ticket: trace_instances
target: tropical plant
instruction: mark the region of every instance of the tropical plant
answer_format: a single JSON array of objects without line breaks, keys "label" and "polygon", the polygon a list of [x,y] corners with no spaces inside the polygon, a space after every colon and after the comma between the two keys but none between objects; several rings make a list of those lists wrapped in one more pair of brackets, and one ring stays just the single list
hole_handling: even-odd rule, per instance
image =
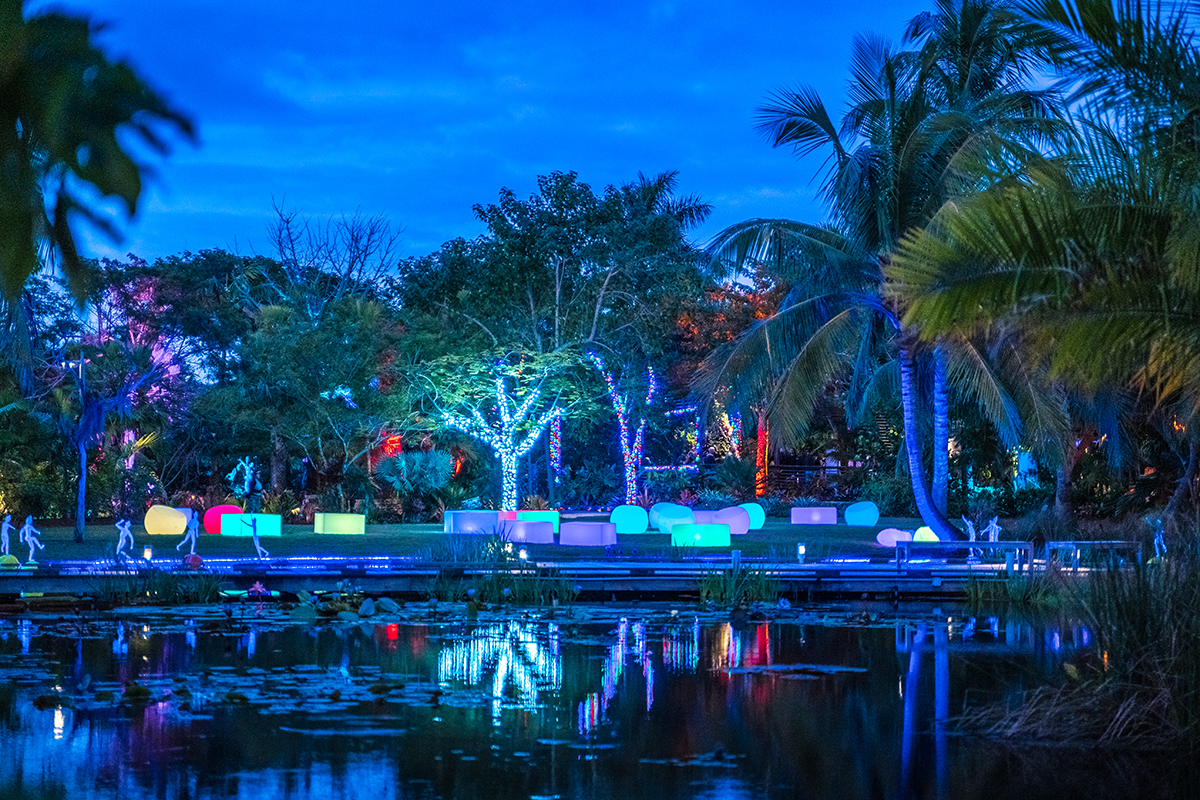
[{"label": "tropical plant", "polygon": [[132,143],[160,153],[165,152],[164,128],[191,138],[192,124],[142,81],[127,63],[114,60],[94,42],[101,27],[86,18],[51,9],[25,15],[23,0],[0,1],[0,126],[5,132],[0,142],[0,161],[4,166],[0,183],[0,294],[9,303],[16,301],[28,278],[42,267],[43,246],[51,246],[77,298],[86,296],[85,274],[75,246],[73,227],[75,219],[84,218],[107,234],[117,234],[111,220],[86,198],[93,193],[118,199],[129,217],[136,213],[145,168],[132,156]]},{"label": "tropical plant", "polygon": [[1032,363],[1044,361],[1051,376],[1084,394],[1128,385],[1178,409],[1175,421],[1190,441],[1182,490],[1191,484],[1200,447],[1194,446],[1199,394],[1200,320],[1195,311],[1200,295],[1200,244],[1196,197],[1200,142],[1194,123],[1200,116],[1200,58],[1186,9],[1136,2],[1113,5],[1102,0],[1045,0],[1027,8],[1033,19],[1062,40],[1056,48],[1073,91],[1076,136],[1063,160],[1045,164],[1024,181],[996,187],[942,211],[934,224],[908,235],[888,270],[895,296],[905,305],[905,320],[927,340],[954,333],[994,329],[1019,332],[1023,358]]},{"label": "tropical plant", "polygon": [[[720,233],[711,251],[718,263],[764,262],[791,274],[796,288],[778,313],[748,330],[738,342],[709,358],[694,385],[709,398],[733,383],[732,391],[754,401],[765,395],[772,431],[802,431],[830,379],[848,374],[847,415],[853,422],[885,393],[899,389],[904,421],[904,443],[914,495],[922,518],[943,537],[961,535],[944,517],[948,464],[948,390],[951,383],[972,399],[1013,437],[1019,421],[1015,402],[976,344],[962,337],[936,339],[926,348],[886,293],[884,271],[904,233],[927,225],[941,204],[1004,178],[1035,154],[1033,145],[1058,127],[1046,115],[1050,96],[1023,87],[1028,70],[1046,44],[1020,23],[1007,4],[988,0],[940,3],[937,14],[919,16],[910,26],[910,40],[925,40],[922,52],[896,52],[877,40],[856,38],[850,88],[851,108],[838,129],[818,96],[808,89],[779,92],[760,113],[760,127],[775,146],[791,145],[798,154],[828,150],[832,163],[822,188],[832,212],[832,227],[781,220],[749,220]],[[932,366],[935,497],[925,479],[918,402],[920,363]]]}]

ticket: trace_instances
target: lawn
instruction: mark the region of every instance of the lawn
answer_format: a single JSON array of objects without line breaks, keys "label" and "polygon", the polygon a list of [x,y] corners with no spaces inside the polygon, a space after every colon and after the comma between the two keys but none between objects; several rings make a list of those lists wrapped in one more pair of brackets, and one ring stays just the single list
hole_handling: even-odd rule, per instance
[{"label": "lawn", "polygon": [[[367,556],[427,556],[444,537],[441,524],[368,525],[364,535],[317,535],[309,525],[284,525],[282,537],[260,539],[272,557],[311,556],[322,555],[351,558]],[[854,527],[843,525],[793,525],[782,519],[768,519],[763,529],[735,539],[731,549],[739,549],[745,557],[772,557],[792,562],[796,557],[796,543],[805,542],[809,561],[830,556],[881,553],[873,537],[883,527],[914,528],[921,524],[917,519],[884,518],[874,527]],[[87,526],[85,542],[75,543],[70,527],[46,527],[40,537],[45,547],[37,556],[40,561],[88,560],[111,556],[118,534],[112,525]],[[672,553],[669,534],[650,533],[638,535],[622,535],[610,555],[622,557],[668,558]],[[253,545],[249,538],[201,534],[196,552],[203,557],[255,558]],[[601,548],[536,545],[525,545],[534,560],[604,559],[608,554]],[[133,526],[138,556],[146,545],[153,546],[156,559],[175,554],[175,546],[183,537],[147,535],[142,525]],[[13,532],[11,552],[23,560],[28,552]],[[700,552],[724,552],[723,547]]]}]

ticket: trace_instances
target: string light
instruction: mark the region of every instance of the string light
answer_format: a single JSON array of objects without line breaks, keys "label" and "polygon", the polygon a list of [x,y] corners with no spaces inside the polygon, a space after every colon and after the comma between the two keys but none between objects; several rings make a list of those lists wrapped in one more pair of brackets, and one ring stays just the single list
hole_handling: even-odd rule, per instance
[{"label": "string light", "polygon": [[[588,357],[600,372],[606,384],[610,398],[617,416],[619,431],[619,441],[623,455],[625,484],[625,502],[631,504],[635,502],[637,497],[637,476],[641,465],[644,436],[646,424],[645,420],[640,421],[636,435],[630,436],[629,412],[625,398],[619,394],[612,376],[607,370],[602,359],[596,353],[587,353]],[[647,396],[647,403],[653,398],[656,386],[653,370],[649,368],[650,389]]]},{"label": "string light", "polygon": [[742,427],[740,415],[736,413],[729,415],[731,448],[736,457],[740,454],[740,446],[742,435]]},{"label": "string light", "polygon": [[483,440],[494,449],[501,462],[503,480],[502,511],[517,511],[518,459],[530,451],[546,426],[561,416],[562,412],[556,405],[536,419],[532,430],[522,438],[519,430],[529,415],[541,394],[540,389],[532,390],[514,410],[510,407],[517,404],[508,395],[503,376],[497,376],[495,384],[495,405],[501,421],[497,424],[488,422],[478,408],[471,408],[469,417],[447,413],[443,415],[443,424]]},{"label": "string light", "polygon": [[551,470],[555,484],[561,484],[562,460],[562,419],[560,415],[551,422],[550,433],[551,465]]}]

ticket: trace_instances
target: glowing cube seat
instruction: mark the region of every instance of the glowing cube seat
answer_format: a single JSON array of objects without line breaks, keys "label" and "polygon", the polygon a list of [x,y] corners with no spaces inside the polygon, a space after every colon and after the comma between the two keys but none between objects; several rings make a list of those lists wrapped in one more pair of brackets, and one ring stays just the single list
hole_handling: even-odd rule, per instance
[{"label": "glowing cube seat", "polygon": [[560,522],[560,513],[556,510],[522,510],[517,512],[517,520],[524,520],[550,522],[555,533],[559,532]]},{"label": "glowing cube seat", "polygon": [[618,505],[610,514],[610,522],[614,524],[618,534],[638,534],[646,532],[649,524],[647,511],[639,505]]},{"label": "glowing cube seat", "polygon": [[365,535],[365,515],[341,513],[316,513],[314,519],[314,530],[316,534]]},{"label": "glowing cube seat", "polygon": [[759,530],[763,528],[765,524],[766,516],[765,511],[759,502],[746,502],[739,506],[747,511],[750,522],[749,530]]},{"label": "glowing cube seat", "polygon": [[729,526],[731,535],[743,535],[748,534],[750,527],[750,516],[746,509],[739,506],[723,508],[713,513],[711,521],[715,524],[724,524]]},{"label": "glowing cube seat", "polygon": [[904,541],[912,541],[913,535],[911,532],[893,528],[885,528],[878,533],[876,537],[877,544],[887,548],[894,548],[897,542]]},{"label": "glowing cube seat", "polygon": [[502,534],[509,542],[524,543],[537,543],[554,544],[554,530],[553,525],[550,521],[530,520],[518,519],[502,523]]},{"label": "glowing cube seat", "polygon": [[206,533],[211,534],[220,534],[221,530],[223,516],[229,514],[243,514],[243,508],[230,504],[224,504],[211,507],[205,511],[203,519],[203,526]]},{"label": "glowing cube seat", "polygon": [[499,512],[494,511],[460,511],[445,511],[444,516],[444,532],[454,534],[488,534],[499,531],[500,526]]},{"label": "glowing cube seat", "polygon": [[837,511],[835,507],[792,507],[791,512],[791,524],[837,524]]},{"label": "glowing cube seat", "polygon": [[674,526],[680,524],[692,524],[696,521],[692,509],[679,505],[675,505],[670,508],[660,510],[658,517],[660,531],[661,530],[666,533],[671,533]]},{"label": "glowing cube seat", "polygon": [[562,523],[560,527],[559,544],[573,546],[604,546],[616,544],[617,540],[617,532],[615,524],[608,522],[591,522],[573,521]]},{"label": "glowing cube seat", "polygon": [[518,511],[501,510],[496,512],[498,520],[501,522],[506,522],[518,520]]},{"label": "glowing cube seat", "polygon": [[876,504],[870,501],[860,501],[848,506],[845,511],[845,524],[855,526],[873,526],[878,523],[880,513]]},{"label": "glowing cube seat", "polygon": [[727,547],[732,543],[729,525],[719,524],[708,524],[680,523],[672,527],[671,534],[671,546]]},{"label": "glowing cube seat", "polygon": [[144,519],[144,526],[148,534],[178,536],[183,534],[186,529],[188,517],[177,509],[162,505],[152,505],[148,510]]},{"label": "glowing cube seat", "polygon": [[677,506],[677,504],[669,502],[660,502],[652,505],[649,510],[648,516],[649,528],[661,529],[659,515],[662,510]]},{"label": "glowing cube seat", "polygon": [[221,515],[221,535],[249,537],[253,536],[252,527],[256,528],[258,537],[278,537],[282,535],[282,519],[280,515],[270,514],[231,514]]}]

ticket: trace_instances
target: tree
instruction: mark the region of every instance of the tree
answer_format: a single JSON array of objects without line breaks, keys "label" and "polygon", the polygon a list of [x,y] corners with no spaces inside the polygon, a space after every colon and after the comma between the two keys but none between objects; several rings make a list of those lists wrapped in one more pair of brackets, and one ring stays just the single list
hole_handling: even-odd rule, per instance
[{"label": "tree", "polygon": [[[1023,183],[1000,186],[944,211],[932,227],[908,235],[888,271],[898,296],[905,298],[907,320],[924,338],[985,327],[1019,330],[1028,360],[1043,360],[1052,376],[1085,395],[1126,385],[1179,409],[1178,422],[1193,442],[1200,401],[1200,319],[1195,310],[1200,299],[1200,247],[1196,168],[1199,164],[1200,60],[1185,8],[1167,10],[1152,4],[1046,0],[1028,6],[1032,19],[1061,38],[1058,53],[1071,86],[1077,135],[1058,162],[1046,164]],[[1195,470],[1196,447],[1190,446],[1180,490],[1186,489]]]},{"label": "tree", "polygon": [[[747,331],[736,345],[709,358],[695,385],[708,397],[742,371],[740,394],[768,399],[772,430],[786,433],[802,429],[829,378],[849,372],[848,417],[853,420],[888,386],[898,386],[903,411],[906,455],[916,501],[923,519],[943,537],[960,535],[944,518],[948,427],[947,385],[952,376],[1000,421],[1011,422],[1010,402],[969,341],[952,369],[946,341],[929,348],[901,324],[903,317],[887,293],[884,271],[904,233],[925,226],[941,204],[1011,175],[1032,155],[1032,143],[1055,129],[1044,117],[1047,96],[1021,87],[1027,63],[1043,46],[1042,40],[1029,35],[1002,2],[940,3],[938,14],[919,17],[910,25],[911,38],[929,37],[922,52],[895,52],[876,40],[856,39],[850,91],[852,106],[838,129],[818,97],[807,89],[779,92],[761,113],[760,127],[775,146],[790,145],[799,153],[828,149],[832,162],[822,188],[834,224],[819,226],[780,220],[751,220],[722,232],[712,249],[715,259],[735,262],[775,260],[776,268],[791,268],[796,289],[778,314]],[[932,361],[935,482],[943,492],[935,497],[924,477],[919,410],[920,361]],[[1001,36],[1002,42],[951,52],[950,45]]]},{"label": "tree", "polygon": [[498,375],[495,380],[493,412],[496,420],[489,422],[478,407],[470,407],[469,416],[447,413],[441,419],[445,425],[481,439],[493,448],[501,462],[503,479],[502,510],[517,511],[518,459],[529,452],[546,427],[563,412],[556,404],[536,418],[530,418],[541,395],[540,382],[526,392],[524,398],[519,402],[509,395],[503,375]]},{"label": "tree", "polygon": [[90,191],[119,200],[128,217],[136,212],[145,169],[137,160],[137,148],[163,153],[168,149],[162,133],[165,128],[191,138],[192,124],[142,81],[127,63],[112,60],[93,40],[102,27],[84,18],[57,11],[44,11],[25,17],[22,0],[0,0],[0,130],[0,253],[0,294],[7,303],[15,302],[29,277],[42,267],[41,251],[45,245],[56,254],[76,297],[85,296],[84,273],[74,242],[74,218],[83,218],[114,238],[117,230],[109,218],[85,198]]}]

